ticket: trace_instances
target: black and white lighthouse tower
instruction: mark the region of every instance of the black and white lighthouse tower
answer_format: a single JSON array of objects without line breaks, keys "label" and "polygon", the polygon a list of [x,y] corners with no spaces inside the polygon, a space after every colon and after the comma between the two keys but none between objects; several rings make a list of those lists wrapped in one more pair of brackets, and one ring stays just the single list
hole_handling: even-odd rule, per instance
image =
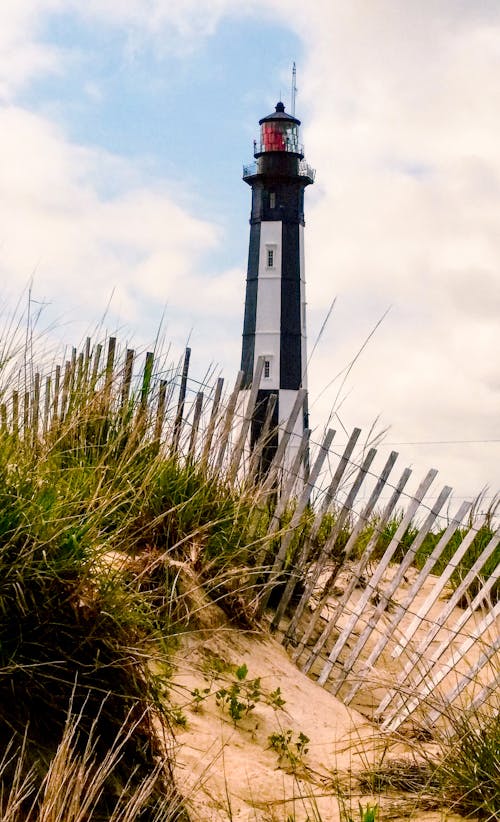
[{"label": "black and white lighthouse tower", "polygon": [[[314,171],[306,164],[299,136],[300,120],[286,112],[282,102],[278,102],[274,112],[260,120],[260,139],[254,142],[254,162],[243,169],[243,179],[252,188],[252,203],[241,366],[244,375],[243,390],[248,390],[253,380],[258,358],[263,355],[264,367],[259,388],[251,438],[253,444],[258,437],[266,416],[271,395],[277,395],[272,421],[276,432],[266,452],[269,458],[279,442],[277,425],[287,421],[300,388],[307,389],[306,316],[304,261],[304,188],[314,182]],[[297,420],[289,448],[293,451],[297,448],[307,422],[307,398]]]}]

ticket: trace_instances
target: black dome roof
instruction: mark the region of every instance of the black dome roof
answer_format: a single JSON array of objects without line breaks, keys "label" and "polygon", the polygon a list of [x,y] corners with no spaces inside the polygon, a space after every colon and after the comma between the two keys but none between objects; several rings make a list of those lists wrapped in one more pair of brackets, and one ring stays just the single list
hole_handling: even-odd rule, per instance
[{"label": "black dome roof", "polygon": [[259,125],[265,122],[274,121],[287,121],[300,125],[301,121],[296,118],[292,115],[286,113],[284,104],[280,100],[277,104],[274,112],[259,120]]}]

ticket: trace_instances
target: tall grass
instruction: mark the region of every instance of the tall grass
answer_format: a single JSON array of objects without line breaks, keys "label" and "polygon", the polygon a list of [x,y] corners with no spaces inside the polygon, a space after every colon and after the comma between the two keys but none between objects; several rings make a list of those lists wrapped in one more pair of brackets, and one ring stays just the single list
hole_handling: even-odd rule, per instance
[{"label": "tall grass", "polygon": [[[110,818],[118,806],[144,792],[150,812],[140,818],[155,818],[164,796],[175,793],[169,763],[169,707],[164,688],[170,672],[169,656],[186,621],[186,612],[177,589],[178,570],[171,572],[172,563],[181,563],[196,550],[200,579],[218,599],[231,596],[224,574],[235,567],[244,539],[249,505],[201,466],[181,459],[168,448],[161,449],[152,436],[143,391],[124,405],[122,380],[104,374],[100,385],[75,367],[62,390],[67,392],[45,430],[30,407],[20,424],[14,400],[10,405],[9,385],[3,385],[4,409],[0,437],[0,744],[4,750],[22,748],[22,755],[4,758],[1,774],[4,807],[25,807],[27,785],[42,818],[73,819],[65,805],[45,815],[46,793],[62,769],[63,750],[69,757],[66,774],[81,771],[91,757],[99,788],[92,818]],[[20,786],[14,801],[4,790],[9,783]],[[78,722],[68,731],[67,717],[69,708]],[[34,395],[30,377],[20,393]],[[119,756],[108,757],[118,744]],[[78,805],[74,796],[63,801]]]}]

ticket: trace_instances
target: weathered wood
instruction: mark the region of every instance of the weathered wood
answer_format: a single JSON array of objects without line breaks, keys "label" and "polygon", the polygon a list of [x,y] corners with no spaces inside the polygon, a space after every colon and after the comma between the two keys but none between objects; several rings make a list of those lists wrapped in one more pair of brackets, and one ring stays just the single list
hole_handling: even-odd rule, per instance
[{"label": "weathered wood", "polygon": [[12,430],[13,436],[17,438],[19,434],[19,394],[17,390],[14,390],[12,394]]},{"label": "weathered wood", "polygon": [[459,679],[455,687],[449,692],[442,697],[442,704],[437,708],[430,709],[425,718],[425,723],[428,727],[432,727],[438,718],[454,703],[457,698],[468,686],[477,681],[477,677],[483,669],[498,652],[500,649],[500,636],[497,636],[487,648]]},{"label": "weathered wood", "polygon": [[60,420],[63,421],[66,415],[69,397],[70,386],[71,382],[71,363],[68,359],[65,364],[61,399],[61,403],[59,415]]},{"label": "weathered wood", "polygon": [[25,391],[23,399],[23,437],[26,442],[29,438],[30,430],[29,424],[30,410],[30,396],[29,392]]},{"label": "weathered wood", "polygon": [[[432,469],[427,474],[417,490],[415,496],[411,499],[405,514],[402,519],[378,566],[377,570],[370,581],[361,598],[358,607],[359,612],[362,613],[379,582],[382,578],[388,565],[397,549],[423,498],[437,474],[436,470]],[[337,659],[347,642],[359,618],[359,614],[352,614],[329,655],[318,679],[319,685],[324,685]]]},{"label": "weathered wood", "polygon": [[479,710],[487,703],[492,695],[495,695],[498,699],[498,694],[500,687],[500,670],[497,670],[492,680],[485,684],[466,708],[462,707],[462,711],[465,711],[465,714],[470,717],[474,717]]},{"label": "weathered wood", "polygon": [[147,352],[146,355],[141,387],[140,404],[141,413],[145,414],[148,407],[148,398],[150,393],[154,363],[154,352]]},{"label": "weathered wood", "polygon": [[106,403],[109,404],[111,395],[111,391],[114,375],[114,365],[116,349],[116,337],[110,337],[108,341],[108,346],[105,370],[104,394]]},{"label": "weathered wood", "polygon": [[261,354],[258,358],[248,399],[238,437],[232,453],[231,459],[228,471],[228,482],[233,483],[237,476],[244,448],[248,438],[248,434],[254,415],[258,392],[260,387],[264,364],[265,357]]},{"label": "weathered wood", "polygon": [[[454,571],[469,550],[477,534],[476,528],[471,527],[465,536],[445,568],[437,579],[431,591],[416,613],[412,621],[401,638],[392,655],[394,659],[399,656],[411,642],[416,632],[426,618],[430,610],[437,601],[444,590]],[[486,522],[486,516],[484,516],[479,527],[482,527]]]},{"label": "weathered wood", "polygon": [[94,353],[93,357],[92,370],[90,382],[90,392],[94,393],[96,389],[97,382],[99,378],[100,374],[100,361],[102,353],[103,347],[101,344],[97,344]]},{"label": "weathered wood", "polygon": [[[366,505],[359,515],[343,551],[343,563],[347,562],[356,544],[361,531],[368,525],[369,519],[382,492],[398,456],[397,452],[391,452],[372,492]],[[316,607],[311,616],[310,621],[304,633],[293,654],[293,660],[298,661],[313,632],[330,595],[331,588],[337,575],[336,567],[330,576],[324,590]],[[316,658],[318,652],[312,654],[302,669],[308,671]],[[319,578],[316,568],[314,574],[315,579],[308,596],[309,601]],[[306,592],[304,590],[304,600]]]},{"label": "weathered wood", "polygon": [[[449,524],[441,538],[427,559],[403,601],[396,607],[378,642],[364,663],[364,667],[368,670],[376,663],[389,641],[393,638],[398,627],[407,612],[410,611],[415,598],[421,589],[435,565],[463,520],[472,507],[472,502],[463,502],[456,515]],[[356,691],[354,687],[351,692],[353,697]]]},{"label": "weathered wood", "polygon": [[229,399],[227,406],[222,429],[219,448],[217,458],[215,464],[215,470],[217,473],[221,471],[232,427],[238,400],[244,376],[244,372],[240,370],[237,375],[234,387]]},{"label": "weathered wood", "polygon": [[[269,579],[265,585],[260,598],[258,613],[262,614],[266,606],[273,587],[283,567],[287,552],[303,514],[310,501],[311,496],[335,435],[335,430],[328,429],[320,446],[312,469],[299,497],[290,522],[281,540],[280,547],[272,568]],[[271,630],[276,630],[289,602],[296,584],[297,578],[292,570],[271,625]]]},{"label": "weathered wood", "polygon": [[[396,686],[384,697],[375,715],[380,716],[393,701],[397,704],[387,716],[384,722],[389,723],[398,712],[400,704],[404,701],[404,692],[408,685],[408,678],[412,672],[416,672],[418,677],[417,685],[432,666],[434,660],[430,659],[431,653],[431,645],[466,592],[468,588],[496,549],[500,541],[500,529],[492,537],[479,556],[455,590],[438,615],[406,665],[397,680]],[[490,590],[495,580],[494,575],[491,575],[480,592],[482,596]],[[470,609],[468,609],[459,623],[459,630],[470,617]],[[448,566],[457,567],[455,556]]]},{"label": "weathered wood", "polygon": [[38,437],[39,420],[40,408],[40,375],[37,371],[34,376],[34,386],[32,399],[31,418],[31,422],[33,441],[36,441]]},{"label": "weathered wood", "polygon": [[[485,616],[464,641],[457,650],[451,653],[444,664],[437,670],[429,670],[417,685],[422,686],[417,693],[413,684],[412,691],[416,695],[412,697],[399,707],[397,713],[392,715],[382,724],[383,730],[394,731],[402,725],[432,693],[449,673],[454,670],[459,661],[461,661],[476,642],[495,622],[500,613],[500,601]],[[437,661],[445,649],[449,648],[449,639],[443,643],[431,657],[432,664]]]},{"label": "weathered wood", "polygon": [[266,414],[260,435],[252,450],[250,457],[246,478],[246,485],[251,487],[259,484],[262,478],[260,468],[262,458],[266,444],[269,442],[270,438],[275,432],[271,430],[271,426],[274,412],[279,395],[273,393],[269,397],[266,410]]},{"label": "weathered wood", "polygon": [[133,367],[135,352],[131,349],[127,349],[126,353],[120,401],[120,409],[122,413],[125,411],[129,400],[133,371]]},{"label": "weathered wood", "polygon": [[160,380],[159,387],[158,400],[156,418],[154,433],[154,439],[158,444],[161,439],[166,406],[167,380]]},{"label": "weathered wood", "polygon": [[224,381],[220,376],[217,380],[208,426],[203,438],[203,447],[201,455],[201,462],[205,464],[208,460],[212,449],[212,443],[216,425]]},{"label": "weathered wood", "polygon": [[282,488],[270,521],[266,535],[263,541],[263,545],[256,557],[255,566],[257,570],[261,570],[267,551],[270,538],[279,530],[281,518],[290,502],[291,493],[295,485],[304,457],[308,450],[311,432],[311,429],[305,429],[298,449],[296,453],[287,479]]},{"label": "weathered wood", "polygon": [[51,399],[51,377],[47,376],[45,380],[44,402],[43,425],[43,431],[44,435],[48,432],[49,428],[50,417]]},{"label": "weathered wood", "polygon": [[[427,517],[398,566],[397,570],[385,589],[377,591],[378,595],[378,602],[374,610],[347,660],[343,665],[342,678],[347,678],[357,661],[369,638],[375,629],[380,619],[392,601],[392,597],[400,585],[406,572],[414,560],[419,549],[423,543],[425,538],[430,531],[436,519],[452,492],[452,487],[445,486],[442,490]],[[348,705],[361,685],[359,680],[352,685],[343,701]],[[341,683],[338,678],[334,689],[337,694],[340,689]]]},{"label": "weathered wood", "polygon": [[52,401],[52,408],[51,419],[52,425],[57,425],[59,417],[59,396],[60,392],[61,370],[61,366],[57,365],[55,369],[54,386],[54,391]]},{"label": "weathered wood", "polygon": [[179,442],[182,426],[186,394],[191,351],[190,347],[186,347],[183,363],[177,408],[173,432],[171,449],[173,453],[177,452],[179,446]]},{"label": "weathered wood", "polygon": [[289,417],[281,434],[276,451],[264,481],[261,486],[259,497],[265,497],[276,488],[279,473],[283,466],[284,461],[287,449],[299,414],[304,405],[307,395],[306,389],[299,389]]},{"label": "weathered wood", "polygon": [[195,455],[196,442],[199,428],[203,405],[204,396],[203,392],[197,392],[196,398],[193,419],[188,449],[188,456],[190,460],[193,460]]},{"label": "weathered wood", "polygon": [[[352,512],[356,498],[376,455],[376,449],[370,449],[358,471],[356,478],[350,489],[345,501],[341,507],[331,532],[320,552],[314,571],[308,574],[303,594],[297,606],[296,611],[289,625],[284,638],[284,644],[287,645],[294,637],[296,628],[307,604],[313,592],[315,586],[328,561],[333,554],[337,541],[348,518]],[[338,560],[327,584],[327,588],[333,585],[342,561]],[[306,543],[304,550],[304,555],[302,566],[305,573],[305,567],[310,555],[311,545]]]}]

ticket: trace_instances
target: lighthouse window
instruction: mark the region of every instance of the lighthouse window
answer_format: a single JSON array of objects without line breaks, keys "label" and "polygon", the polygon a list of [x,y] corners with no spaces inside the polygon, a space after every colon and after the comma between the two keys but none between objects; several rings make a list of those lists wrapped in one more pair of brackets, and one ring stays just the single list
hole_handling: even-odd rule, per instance
[{"label": "lighthouse window", "polygon": [[269,268],[273,268],[274,266],[274,249],[267,249],[267,267]]},{"label": "lighthouse window", "polygon": [[275,192],[271,192],[269,196],[269,204],[271,209],[274,209],[276,206],[276,194]]},{"label": "lighthouse window", "polygon": [[263,375],[265,379],[269,379],[271,375],[271,364],[270,359],[265,359],[264,362],[264,371]]}]

